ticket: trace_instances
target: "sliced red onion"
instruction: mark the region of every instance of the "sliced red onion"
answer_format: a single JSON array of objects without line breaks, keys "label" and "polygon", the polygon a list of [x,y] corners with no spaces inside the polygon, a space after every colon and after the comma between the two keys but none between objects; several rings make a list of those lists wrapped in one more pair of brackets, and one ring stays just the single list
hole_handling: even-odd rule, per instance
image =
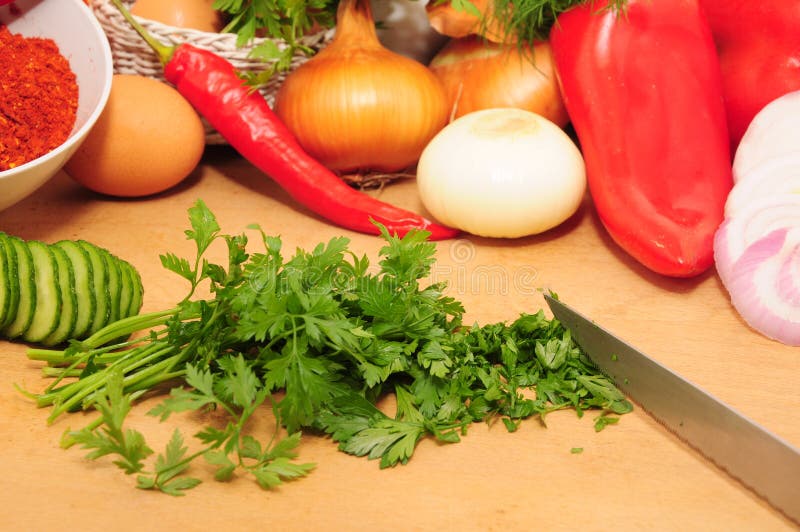
[{"label": "sliced red onion", "polygon": [[800,117],[800,91],[795,91],[782,96],[774,100],[761,109],[751,122],[737,147],[733,163],[733,176],[736,183],[745,178],[753,168],[757,168],[765,162],[776,157],[798,152],[798,117]]},{"label": "sliced red onion", "polygon": [[777,157],[767,161],[751,170],[737,182],[729,194],[725,206],[725,217],[736,216],[756,199],[774,195],[789,194],[800,194],[800,136],[798,142],[798,150],[796,154]]},{"label": "sliced red onion", "polygon": [[[750,245],[776,229],[796,227],[800,228],[800,194],[793,194],[787,193],[758,198],[742,206],[734,216],[725,219],[716,232],[714,243],[714,252],[717,271],[723,283],[727,284],[732,268]],[[736,184],[735,189],[740,185]]]},{"label": "sliced red onion", "polygon": [[770,232],[750,244],[741,256],[733,265],[728,279],[725,283],[731,297],[731,302],[741,316],[753,329],[770,338],[791,346],[800,346],[800,227],[784,227]]},{"label": "sliced red onion", "polygon": [[800,120],[800,90],[785,95],[770,102],[752,120],[736,151],[733,163],[734,186],[725,205],[725,219],[715,235],[714,249],[717,272],[730,295],[733,306],[752,328],[766,336],[789,345],[800,346],[800,145],[797,133]]}]

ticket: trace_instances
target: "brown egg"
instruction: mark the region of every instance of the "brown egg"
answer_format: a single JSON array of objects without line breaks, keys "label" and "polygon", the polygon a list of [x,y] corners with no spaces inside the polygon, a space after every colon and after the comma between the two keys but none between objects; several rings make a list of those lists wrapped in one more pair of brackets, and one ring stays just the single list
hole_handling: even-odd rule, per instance
[{"label": "brown egg", "polygon": [[224,26],[222,14],[213,8],[214,0],[136,0],[130,11],[137,16],[162,23],[170,26],[194,29],[207,32],[219,32]]},{"label": "brown egg", "polygon": [[75,181],[96,192],[119,197],[141,197],[162,192],[181,182],[197,167],[205,148],[205,133],[203,123],[195,110],[179,92],[166,83],[144,76],[119,74],[114,76],[108,103],[92,130],[65,166],[66,171]]}]

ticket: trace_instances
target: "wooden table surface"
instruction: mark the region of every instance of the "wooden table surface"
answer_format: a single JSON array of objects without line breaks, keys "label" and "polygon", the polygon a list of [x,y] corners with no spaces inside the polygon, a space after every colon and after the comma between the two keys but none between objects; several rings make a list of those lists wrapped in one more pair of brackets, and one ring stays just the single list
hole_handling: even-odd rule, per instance
[{"label": "wooden table surface", "polygon": [[[546,426],[530,420],[512,435],[501,425],[474,425],[461,443],[443,446],[425,440],[407,465],[381,471],[377,462],[342,454],[328,438],[305,436],[300,448],[301,459],[318,464],[309,477],[266,492],[244,477],[218,484],[201,464],[191,471],[205,482],[180,499],[135,489],[133,481],[105,459],[90,463],[79,449],[60,449],[59,439],[64,429],[81,427],[87,420],[76,413],[46,425],[47,410],[38,409],[14,387],[37,391],[45,387],[40,364],[27,360],[23,344],[3,342],[0,372],[0,529],[6,530],[394,530],[788,530],[796,526],[739,483],[724,474],[639,409],[597,434],[593,429],[593,411],[579,419],[572,410],[549,415]],[[545,306],[539,289],[553,289],[567,302],[795,445],[800,445],[800,351],[772,342],[749,330],[732,309],[715,272],[688,281],[662,278],[635,264],[608,239],[588,201],[575,217],[548,234],[516,240],[489,240],[468,236],[439,244],[435,278],[450,282],[449,293],[464,302],[469,322],[507,321]],[[159,254],[169,250],[190,258],[193,250],[182,232],[189,227],[186,210],[201,197],[216,214],[224,232],[240,234],[253,222],[284,239],[284,249],[307,248],[342,233],[352,238],[351,249],[374,258],[382,241],[334,227],[297,206],[270,180],[226,148],[210,147],[197,171],[174,191],[143,200],[114,200],[87,192],[61,173],[31,197],[0,214],[0,231],[50,242],[65,238],[87,239],[130,261],[140,270],[146,291],[143,311],[168,308],[185,295],[186,285],[160,265]],[[189,434],[201,426],[196,418],[178,417],[163,424],[143,414],[148,405],[135,409],[129,420],[160,449],[176,423]],[[393,184],[381,192],[382,199],[414,209],[421,209],[413,181]]]}]

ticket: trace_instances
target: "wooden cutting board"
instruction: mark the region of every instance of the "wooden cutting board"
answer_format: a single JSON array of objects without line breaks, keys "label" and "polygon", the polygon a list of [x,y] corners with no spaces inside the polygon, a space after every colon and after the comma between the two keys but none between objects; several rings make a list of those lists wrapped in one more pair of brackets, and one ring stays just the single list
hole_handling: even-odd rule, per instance
[{"label": "wooden cutting board", "polygon": [[[381,471],[376,462],[342,454],[329,439],[306,435],[300,447],[301,458],[318,466],[308,478],[265,492],[245,477],[218,484],[201,464],[192,471],[205,482],[182,498],[134,489],[135,482],[106,460],[88,462],[80,449],[61,450],[58,443],[64,429],[82,427],[89,418],[76,413],[46,425],[47,410],[38,409],[14,387],[37,391],[45,387],[40,364],[27,360],[24,345],[2,341],[0,373],[0,487],[0,528],[4,530],[43,530],[57,527],[72,530],[389,530],[788,530],[795,526],[743,486],[715,468],[639,409],[597,434],[593,428],[594,411],[579,419],[573,411],[550,414],[546,425],[529,420],[513,435],[501,425],[475,424],[460,444],[442,445],[425,440],[407,465]],[[578,214],[559,228],[540,236],[513,240],[491,240],[468,236],[439,244],[435,279],[449,281],[450,293],[465,303],[468,322],[508,321],[545,306],[539,290],[552,289],[567,302],[795,445],[800,445],[800,351],[765,339],[747,328],[733,310],[714,271],[693,280],[667,279],[649,272],[622,253],[606,235],[588,201]],[[144,310],[167,309],[184,296],[187,286],[160,265],[159,254],[169,251],[193,258],[184,230],[189,227],[186,211],[199,197],[209,205],[226,233],[241,233],[252,222],[283,238],[285,249],[306,248],[343,234],[352,238],[351,249],[375,258],[381,240],[335,228],[292,202],[272,181],[224,147],[211,147],[195,173],[175,190],[147,199],[117,201],[85,191],[61,173],[34,195],[0,214],[0,230],[26,238],[50,242],[65,238],[89,240],[130,261],[140,270],[146,290]],[[176,425],[190,435],[204,420],[187,415],[162,424],[143,413],[157,400],[136,408],[130,420],[159,450]],[[379,193],[382,199],[420,211],[413,180],[391,185]],[[257,430],[271,431],[267,412]]]}]

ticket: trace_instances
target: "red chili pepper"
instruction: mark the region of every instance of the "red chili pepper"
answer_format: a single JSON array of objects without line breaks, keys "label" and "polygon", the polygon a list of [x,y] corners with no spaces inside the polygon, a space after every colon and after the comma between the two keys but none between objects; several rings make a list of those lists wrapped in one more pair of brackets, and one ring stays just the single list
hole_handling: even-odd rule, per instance
[{"label": "red chili pepper", "polygon": [[713,235],[722,220],[725,200],[732,186],[731,162],[718,61],[711,34],[695,0],[629,0],[624,14],[588,2],[561,14],[551,32],[550,38],[562,94],[585,159],[590,192],[599,217],[613,239],[634,258],[653,271],[672,277],[690,277],[700,274],[713,264]]},{"label": "red chili pepper", "polygon": [[753,118],[769,102],[783,95],[800,89],[800,1],[794,0],[700,0],[716,42],[720,59],[723,81],[723,88],[732,145],[735,149]]},{"label": "red chili pepper", "polygon": [[455,237],[459,231],[435,223],[420,215],[381,201],[350,187],[335,174],[304,151],[292,134],[271,109],[262,95],[248,86],[237,76],[234,65],[220,56],[186,43],[171,47],[166,47],[155,41],[133,20],[118,0],[112,1],[154,49],[163,62],[165,77],[226,140],[241,155],[273,179],[299,203],[328,220],[342,227],[369,234],[379,234],[379,230],[371,221],[380,222],[391,233],[402,235],[411,230],[424,230],[430,232],[430,240],[437,240]]}]

